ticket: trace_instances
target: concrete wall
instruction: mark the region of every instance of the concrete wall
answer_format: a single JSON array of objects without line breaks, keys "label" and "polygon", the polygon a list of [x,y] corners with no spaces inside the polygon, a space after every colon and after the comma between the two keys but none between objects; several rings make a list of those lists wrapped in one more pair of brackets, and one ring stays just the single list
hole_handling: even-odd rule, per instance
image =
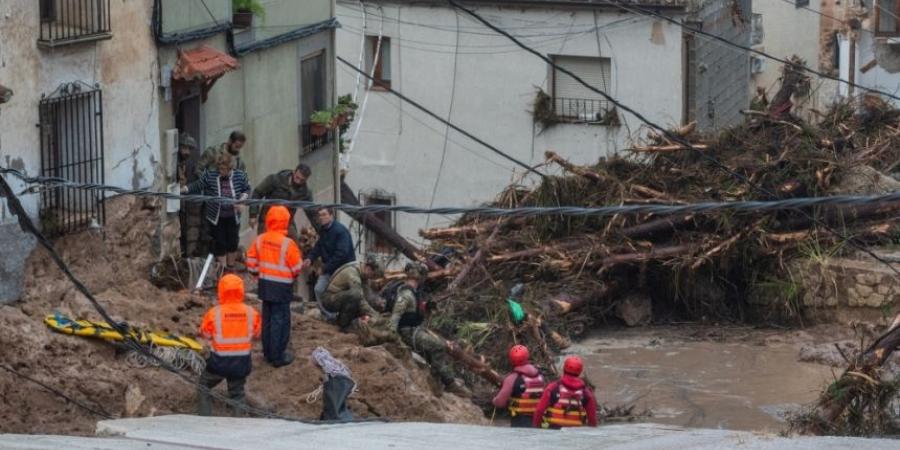
[{"label": "concrete wall", "polygon": [[[541,163],[544,151],[553,149],[576,163],[589,164],[624,148],[641,123],[621,112],[622,127],[562,124],[538,133],[531,112],[537,88],[550,91],[551,73],[546,64],[485,27],[442,6],[407,6],[378,1],[380,8],[370,2],[366,34],[377,35],[380,27],[391,40],[392,87],[479,137],[528,164]],[[362,104],[368,92],[367,110],[356,119],[364,121],[350,157],[349,183],[358,193],[379,189],[395,195],[397,204],[424,206],[473,206],[490,200],[523,169],[425,115],[387,92],[361,90],[358,103]],[[523,40],[548,55],[602,56],[611,58],[611,94],[661,124],[676,125],[682,121],[682,32],[677,26],[607,10],[563,9],[481,6],[477,9],[495,23],[518,34],[533,35]],[[358,61],[363,27],[359,3],[339,1],[336,14],[343,27],[337,31],[337,54],[349,61]],[[444,224],[454,218],[419,215],[397,215],[397,231],[417,243],[419,228]],[[354,72],[338,62],[338,95],[352,93],[358,79]]]},{"label": "concrete wall", "polygon": [[[827,21],[833,21],[806,9],[796,7],[793,3],[781,1],[762,1],[758,0],[753,3],[753,12],[762,15],[763,43],[753,47],[779,58],[787,59],[796,54],[807,62],[807,67],[828,72],[832,71],[831,52],[831,33],[833,29]],[[813,118],[811,109],[821,110],[835,101],[837,94],[837,83],[812,75],[810,95],[795,99],[795,111],[807,118]],[[782,64],[765,58],[764,72],[751,75],[750,96],[756,95],[757,88],[765,89],[770,101],[780,87]],[[818,12],[829,6],[827,0],[810,0],[808,7]]]},{"label": "concrete wall", "polygon": [[227,23],[232,20],[232,0],[160,0],[162,16],[162,32],[166,34],[210,27],[220,23]]},{"label": "concrete wall", "polygon": [[[159,161],[160,138],[156,130],[158,118],[156,51],[150,28],[152,0],[113,1],[111,11],[112,39],[62,46],[51,50],[38,48],[39,24],[39,3],[31,0],[7,0],[0,3],[0,80],[16,92],[11,101],[3,106],[0,114],[0,164],[22,170],[31,175],[40,174],[40,140],[38,127],[38,106],[42,95],[49,95],[62,83],[78,81],[100,85],[103,96],[105,182],[127,187],[148,187],[154,182],[154,164]],[[0,275],[0,302],[18,298],[21,279],[21,258],[27,257],[29,245],[23,245],[22,238],[4,202],[0,202],[0,250],[4,255]],[[40,195],[25,195],[20,198],[30,215],[37,217]],[[14,190],[21,191],[24,187],[17,179],[8,178]]]},{"label": "concrete wall", "polygon": [[[750,82],[749,53],[699,35],[694,38],[696,55],[696,65],[686,68],[692,72],[690,78],[694,80],[695,97],[693,103],[687,106],[692,109],[691,117],[697,121],[699,130],[715,130],[736,124],[743,120],[740,111],[748,107],[750,100],[748,88]],[[697,0],[692,21],[702,23],[702,30],[742,45],[749,46],[750,40],[750,26],[751,0]]]},{"label": "concrete wall", "polygon": [[305,25],[326,21],[332,17],[332,0],[303,0],[299,2],[295,0],[259,0],[267,12],[264,20],[254,20],[254,34],[257,39],[265,39]]}]

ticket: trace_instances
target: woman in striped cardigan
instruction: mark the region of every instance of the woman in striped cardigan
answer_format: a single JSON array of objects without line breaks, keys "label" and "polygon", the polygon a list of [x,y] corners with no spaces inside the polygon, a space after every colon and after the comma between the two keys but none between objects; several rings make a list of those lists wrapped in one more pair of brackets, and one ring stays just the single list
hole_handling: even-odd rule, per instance
[{"label": "woman in striped cardigan", "polygon": [[[248,198],[251,190],[245,171],[234,169],[234,161],[232,155],[227,152],[222,152],[216,162],[216,169],[206,170],[199,179],[182,188],[182,193],[199,194],[213,196],[234,198],[239,200]],[[206,218],[210,225],[211,236],[213,241],[213,253],[226,270],[233,272],[238,250],[240,215],[241,206],[237,205],[223,204],[216,202],[206,202]]]}]

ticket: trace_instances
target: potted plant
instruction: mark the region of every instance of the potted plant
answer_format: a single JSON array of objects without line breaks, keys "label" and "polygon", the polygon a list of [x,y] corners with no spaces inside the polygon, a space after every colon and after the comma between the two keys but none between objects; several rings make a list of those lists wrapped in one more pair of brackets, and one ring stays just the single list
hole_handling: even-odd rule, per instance
[{"label": "potted plant", "polygon": [[311,123],[310,132],[313,136],[322,136],[326,134],[329,128],[331,128],[331,124],[334,119],[332,111],[328,110],[321,110],[313,113],[310,118]]},{"label": "potted plant", "polygon": [[235,28],[250,28],[252,25],[253,16],[257,16],[261,19],[265,19],[265,9],[259,0],[232,0],[232,6],[233,12],[232,23]]}]

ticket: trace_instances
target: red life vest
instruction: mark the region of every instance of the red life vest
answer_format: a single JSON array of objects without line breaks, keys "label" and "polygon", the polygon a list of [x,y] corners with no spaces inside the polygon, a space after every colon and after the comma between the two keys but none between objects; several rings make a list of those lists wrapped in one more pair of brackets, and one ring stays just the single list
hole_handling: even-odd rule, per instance
[{"label": "red life vest", "polygon": [[532,415],[535,411],[545,386],[545,380],[539,372],[536,376],[528,376],[520,373],[517,377],[510,399],[508,408],[511,416],[524,415]]},{"label": "red life vest", "polygon": [[546,411],[543,418],[543,428],[556,427],[579,427],[584,425],[587,419],[587,413],[583,401],[585,396],[583,387],[575,390],[569,389],[563,383],[558,383],[551,397],[557,400]]}]

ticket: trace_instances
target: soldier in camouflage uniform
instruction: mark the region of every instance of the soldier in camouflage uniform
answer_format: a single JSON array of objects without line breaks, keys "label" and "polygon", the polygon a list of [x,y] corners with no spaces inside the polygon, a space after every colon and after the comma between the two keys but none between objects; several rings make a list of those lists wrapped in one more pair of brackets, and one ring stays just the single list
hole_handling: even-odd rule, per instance
[{"label": "soldier in camouflage uniform", "polygon": [[[300,164],[293,170],[284,170],[268,176],[253,190],[252,199],[275,199],[293,201],[302,201],[313,202],[313,196],[307,185],[307,181],[311,175],[311,170],[306,164]],[[258,205],[252,205],[250,209],[250,228],[256,227],[258,222],[257,233],[261,234],[265,232],[264,221],[256,221],[261,209]],[[297,208],[288,208],[291,215],[289,225],[288,236],[295,240],[299,237],[294,219]],[[267,213],[268,205],[262,208],[262,218]]]},{"label": "soldier in camouflage uniform", "polygon": [[427,360],[448,391],[465,396],[471,395],[462,381],[456,378],[452,366],[447,350],[446,341],[423,325],[424,319],[424,309],[419,301],[417,291],[420,284],[427,275],[427,268],[419,264],[408,264],[405,270],[407,277],[405,283],[397,288],[395,293],[387,293],[386,304],[386,311],[390,312],[389,329],[397,334],[404,343]]},{"label": "soldier in camouflage uniform", "polygon": [[362,262],[355,261],[345,264],[337,269],[332,276],[321,300],[317,299],[317,303],[324,318],[328,321],[335,321],[342,331],[346,332],[355,319],[366,317],[373,318],[378,314],[369,304],[366,298],[369,291],[368,282],[375,277],[380,270],[377,265],[370,261]]}]

